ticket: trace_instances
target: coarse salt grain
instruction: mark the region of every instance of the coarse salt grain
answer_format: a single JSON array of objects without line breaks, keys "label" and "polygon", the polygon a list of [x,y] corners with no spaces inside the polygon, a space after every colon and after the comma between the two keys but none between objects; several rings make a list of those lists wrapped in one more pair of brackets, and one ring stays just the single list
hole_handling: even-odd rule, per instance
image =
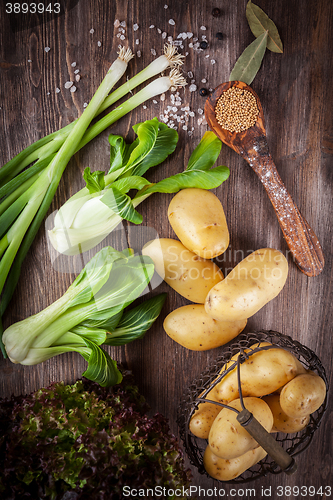
[{"label": "coarse salt grain", "polygon": [[160,99],[161,101],[165,101],[166,96],[164,92],[162,95],[161,93]]},{"label": "coarse salt grain", "polygon": [[147,106],[145,105],[141,106],[144,108],[142,109],[147,109]]},{"label": "coarse salt grain", "polygon": [[187,36],[189,39],[193,37],[193,33],[191,32],[187,32]]},{"label": "coarse salt grain", "polygon": [[28,59],[28,62],[31,63],[33,61],[30,59]]},{"label": "coarse salt grain", "polygon": [[60,88],[57,87],[55,90],[56,93],[60,93]]},{"label": "coarse salt grain", "polygon": [[133,26],[133,30],[136,31],[138,30],[139,26],[136,22]]},{"label": "coarse salt grain", "polygon": [[80,78],[80,76],[78,73],[75,77],[76,82],[79,82]]},{"label": "coarse salt grain", "polygon": [[[125,40],[125,36],[122,34],[121,36],[120,34],[120,38],[119,36],[120,40]],[[99,46],[101,46],[100,44]],[[100,42],[99,41],[99,43],[100,43]]]},{"label": "coarse salt grain", "polygon": [[122,21],[120,24],[121,27],[126,27],[126,21]]},{"label": "coarse salt grain", "polygon": [[209,54],[204,57],[208,58],[210,57],[210,56]]},{"label": "coarse salt grain", "polygon": [[83,105],[83,106],[85,109],[88,105],[89,104],[85,102]]},{"label": "coarse salt grain", "polygon": [[173,37],[171,36],[170,35],[167,39],[169,43],[172,43],[173,41]]},{"label": "coarse salt grain", "polygon": [[76,62],[72,62],[71,65],[72,67],[76,67],[77,62],[76,64]]},{"label": "coarse salt grain", "polygon": [[46,53],[50,51],[50,47],[45,47],[45,49],[44,49]]},{"label": "coarse salt grain", "polygon": [[193,78],[193,75],[192,71],[189,71],[187,74],[189,78]]},{"label": "coarse salt grain", "polygon": [[76,91],[76,87],[74,85],[70,88],[70,92],[72,92],[72,93]]},{"label": "coarse salt grain", "polygon": [[165,39],[167,37],[167,33],[165,32],[163,32],[162,35],[162,39]]},{"label": "coarse salt grain", "polygon": [[[98,47],[101,47],[102,44],[99,40],[97,43]],[[122,39],[122,37],[119,38]]]},{"label": "coarse salt grain", "polygon": [[136,39],[135,42],[136,45],[138,45],[140,41],[139,39]]},{"label": "coarse salt grain", "polygon": [[74,72],[74,74],[78,74],[80,70],[78,69],[77,68]]},{"label": "coarse salt grain", "polygon": [[155,104],[157,104],[159,102],[156,100],[154,98],[152,102]]},{"label": "coarse salt grain", "polygon": [[217,62],[213,59],[210,61],[212,65],[213,65]]},{"label": "coarse salt grain", "polygon": [[65,88],[68,89],[72,87],[73,83],[72,81],[67,81],[64,85]]},{"label": "coarse salt grain", "polygon": [[200,29],[204,31],[206,30],[206,27],[205,26],[201,26]]},{"label": "coarse salt grain", "polygon": [[156,51],[153,47],[151,50],[151,54],[155,56],[156,55]]},{"label": "coarse salt grain", "polygon": [[195,84],[191,84],[189,87],[189,91],[192,92],[197,90],[197,86]]},{"label": "coarse salt grain", "polygon": [[[114,27],[118,28],[120,26],[120,22],[117,18],[114,22]],[[95,30],[90,30],[91,33],[95,32],[93,31]]]},{"label": "coarse salt grain", "polygon": [[188,129],[187,125],[183,125],[182,129],[186,131]]},{"label": "coarse salt grain", "polygon": [[150,29],[154,28],[156,26],[154,25],[150,25],[149,28]]},{"label": "coarse salt grain", "polygon": [[165,4],[164,7],[164,9],[167,9],[168,7],[169,6]]},{"label": "coarse salt grain", "polygon": [[203,83],[206,83],[207,82],[206,78],[204,78],[200,81]]},{"label": "coarse salt grain", "polygon": [[139,49],[136,54],[138,56],[136,57],[141,57],[141,52]]},{"label": "coarse salt grain", "polygon": [[[90,30],[90,34],[93,34],[95,30],[93,28],[91,29]],[[118,21],[119,22],[117,19],[114,24],[116,27],[116,22]]]},{"label": "coarse salt grain", "polygon": [[193,43],[189,43],[188,47],[191,48],[193,48]]},{"label": "coarse salt grain", "polygon": [[198,107],[197,113],[198,111],[198,114],[202,115],[203,113],[203,109],[199,108]]},{"label": "coarse salt grain", "polygon": [[175,25],[175,21],[173,19],[169,19],[168,23],[171,25]]}]

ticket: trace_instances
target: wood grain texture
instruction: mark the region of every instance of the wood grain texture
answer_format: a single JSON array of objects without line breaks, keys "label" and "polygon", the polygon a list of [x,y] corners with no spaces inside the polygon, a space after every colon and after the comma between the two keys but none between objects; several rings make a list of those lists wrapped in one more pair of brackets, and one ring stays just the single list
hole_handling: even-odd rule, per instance
[{"label": "wood grain texture", "polygon": [[[252,84],[263,106],[268,142],[278,171],[295,202],[319,238],[326,258],[324,271],[317,278],[309,278],[299,271],[292,259],[269,200],[258,178],[243,159],[228,147],[223,145],[218,163],[230,167],[230,179],[214,191],[223,204],[231,237],[229,248],[217,261],[225,274],[244,257],[258,248],[271,247],[279,249],[287,256],[290,266],[289,276],[282,293],[248,321],[247,330],[272,329],[290,335],[315,351],[323,363],[331,381],[332,347],[331,337],[332,319],[332,228],[331,207],[333,139],[331,82],[333,74],[331,35],[333,27],[333,4],[324,0],[308,0],[304,2],[260,0],[257,4],[272,18],[278,27],[284,46],[284,54],[266,52],[261,69]],[[186,39],[182,53],[188,52],[183,69],[185,74],[191,71],[198,90],[202,87],[213,88],[226,81],[237,58],[253,38],[245,17],[246,0],[218,3],[212,0],[170,1],[149,0],[80,0],[68,3],[67,11],[47,22],[22,15],[10,20],[4,10],[5,2],[0,6],[0,97],[1,165],[34,141],[70,122],[82,113],[84,103],[89,101],[114,57],[120,41],[114,20],[126,21],[124,44],[142,53],[129,64],[127,75],[131,77],[153,59],[151,48],[161,53],[164,41],[162,32],[175,38],[181,32],[193,32],[195,37],[207,36],[208,48],[204,51],[193,50]],[[153,413],[158,411],[168,416],[172,431],[177,434],[176,415],[178,403],[184,390],[219,353],[219,349],[203,352],[191,352],[173,342],[162,330],[163,319],[172,310],[186,304],[186,300],[163,284],[151,293],[169,292],[160,317],[153,328],[143,339],[119,348],[110,348],[109,352],[133,371],[141,392],[146,396]],[[7,326],[41,310],[65,292],[79,268],[80,261],[69,264],[48,250],[45,228],[41,227],[23,266],[19,285],[4,319]],[[169,93],[164,101],[148,102],[124,118],[74,156],[66,170],[49,211],[49,216],[83,185],[82,174],[85,167],[107,170],[109,162],[108,133],[118,133],[133,141],[132,125],[161,114],[172,104]],[[278,499],[276,486],[332,486],[332,411],[328,410],[307,452],[297,457],[298,471],[294,476],[269,476],[248,486],[257,490],[257,498],[263,498],[261,488],[273,487],[271,498]],[[0,397],[30,392],[55,380],[75,381],[85,368],[85,362],[75,353],[60,356],[33,368],[16,365],[7,360],[0,360]],[[149,173],[149,179],[155,181],[183,170],[193,149],[208,127],[199,120],[206,100],[197,92],[190,92],[189,86],[180,93],[183,107],[188,106],[195,114],[186,124],[192,135],[178,125],[179,141],[176,151],[166,162]],[[139,206],[145,225],[163,237],[175,237],[167,219],[167,208],[172,195],[154,195]],[[117,231],[103,242],[121,249],[127,242],[140,248],[150,235],[125,223],[123,231]],[[219,483],[194,471],[193,484],[205,488],[222,487]],[[64,88],[65,81],[74,79],[75,68],[79,68],[81,77],[74,94]],[[223,11],[221,17],[215,19],[210,12],[217,6]],[[219,30],[225,35],[222,41],[214,36]],[[232,486],[223,484],[227,494]],[[133,23],[140,25],[138,31],[133,30]],[[168,24],[169,19],[175,19],[175,25]]]}]

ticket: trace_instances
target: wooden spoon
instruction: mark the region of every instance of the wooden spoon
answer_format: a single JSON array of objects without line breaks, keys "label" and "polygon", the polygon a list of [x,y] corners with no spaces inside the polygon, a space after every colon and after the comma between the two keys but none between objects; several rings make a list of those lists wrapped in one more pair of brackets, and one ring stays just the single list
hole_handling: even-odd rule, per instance
[{"label": "wooden spoon", "polygon": [[[251,87],[241,81],[231,81],[219,85],[207,100],[205,106],[205,117],[210,128],[222,141],[233,149],[248,162],[263,184],[273,206],[284,236],[294,258],[295,262],[302,272],[308,276],[312,277],[321,273],[324,266],[324,256],[318,239],[314,232],[297,208],[278,173],[268,148],[262,107],[258,97]],[[222,93],[231,87],[237,87],[251,92],[255,97],[259,111],[256,123],[250,128],[244,131],[236,133],[223,129],[217,121],[215,110],[216,104]]]}]

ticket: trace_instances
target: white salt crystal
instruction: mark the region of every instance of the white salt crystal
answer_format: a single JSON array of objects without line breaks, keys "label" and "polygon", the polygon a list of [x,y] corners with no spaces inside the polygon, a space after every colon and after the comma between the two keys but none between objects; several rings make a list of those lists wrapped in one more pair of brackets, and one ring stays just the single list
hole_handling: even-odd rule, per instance
[{"label": "white salt crystal", "polygon": [[151,50],[151,54],[155,56],[156,55],[156,51],[153,47]]},{"label": "white salt crystal", "polygon": [[189,48],[193,48],[193,43],[189,43],[188,47],[189,45]]},{"label": "white salt crystal", "polygon": [[28,62],[31,63],[33,61],[30,59],[28,59]]},{"label": "white salt crystal", "polygon": [[[99,40],[97,43],[98,47],[101,47],[102,44]],[[124,39],[122,37],[123,35],[119,38],[122,39]]]},{"label": "white salt crystal", "polygon": [[175,25],[175,21],[173,19],[169,19],[169,21],[168,21],[170,25]]},{"label": "white salt crystal", "polygon": [[183,125],[182,129],[186,131],[188,129],[187,125]]},{"label": "white salt crystal", "polygon": [[140,41],[138,40],[140,39],[136,39],[135,42],[136,45],[138,45]]},{"label": "white salt crystal", "polygon": [[190,117],[194,117],[195,115],[196,114],[192,111],[190,111],[189,114]]},{"label": "white salt crystal", "polygon": [[204,78],[200,81],[203,83],[206,83],[207,82],[206,78]]},{"label": "white salt crystal", "polygon": [[204,57],[208,58],[210,57],[210,56],[209,54]]},{"label": "white salt crystal", "polygon": [[210,61],[212,65],[213,65],[217,62],[213,59]]},{"label": "white salt crystal", "polygon": [[121,27],[126,27],[126,21],[122,21],[120,24]]},{"label": "white salt crystal", "polygon": [[[121,35],[120,36],[120,40],[125,40],[125,36],[123,34]],[[101,46],[101,45],[102,44],[98,45]],[[100,42],[99,41],[99,43],[100,43]]]},{"label": "white salt crystal", "polygon": [[152,102],[155,104],[157,104],[159,102],[156,100],[154,98]]},{"label": "white salt crystal", "polygon": [[45,47],[45,49],[44,49],[46,53],[50,51],[50,47]]},{"label": "white salt crystal", "polygon": [[80,78],[80,76],[78,73],[75,77],[76,82],[79,82]]},{"label": "white salt crystal", "polygon": [[76,91],[76,87],[74,85],[70,88],[70,92],[74,93]]},{"label": "white salt crystal", "polygon": [[150,29],[154,28],[155,26],[154,25],[150,25],[149,28]]},{"label": "white salt crystal", "polygon": [[[114,22],[114,27],[118,28],[120,26],[120,22],[117,18]],[[94,32],[93,28],[91,31],[90,29],[90,33],[93,33]]]},{"label": "white salt crystal", "polygon": [[201,26],[200,29],[204,31],[206,30],[206,27],[205,26]]},{"label": "white salt crystal", "polygon": [[177,112],[177,107],[172,107],[172,111],[175,112]]},{"label": "white salt crystal", "polygon": [[159,28],[157,28],[157,31],[160,35],[162,32],[163,31]]},{"label": "white salt crystal", "polygon": [[167,33],[165,32],[163,32],[162,35],[162,39],[165,39],[167,37]]},{"label": "white salt crystal", "polygon": [[164,92],[162,95],[161,93],[160,99],[161,101],[165,101],[166,96]]},{"label": "white salt crystal", "polygon": [[74,72],[74,74],[78,74],[80,70],[78,69],[77,68]]},{"label": "white salt crystal", "polygon": [[143,109],[147,109],[147,106],[145,105],[143,105]]},{"label": "white salt crystal", "polygon": [[170,42],[168,43],[172,43],[173,42],[173,38],[174,37],[170,36],[166,39]]},{"label": "white salt crystal", "polygon": [[76,64],[76,62],[72,62],[71,65],[72,67],[76,67],[77,62]]},{"label": "white salt crystal", "polygon": [[55,90],[56,93],[60,93],[60,88],[57,87]]},{"label": "white salt crystal", "polygon": [[192,71],[189,71],[187,74],[189,78],[193,78],[193,75]]},{"label": "white salt crystal", "polygon": [[168,7],[169,6],[165,4],[164,7],[164,9],[167,9]]},{"label": "white salt crystal", "polygon": [[197,86],[195,84],[191,84],[189,87],[189,91],[192,92],[197,90]]},{"label": "white salt crystal", "polygon": [[138,30],[139,26],[136,22],[133,26],[133,30],[136,31]]},{"label": "white salt crystal", "polygon": [[202,115],[203,113],[203,109],[199,108],[198,107],[197,113],[198,111],[198,114]]},{"label": "white salt crystal", "polygon": [[83,106],[85,109],[88,105],[89,104],[85,102],[83,105]]},{"label": "white salt crystal", "polygon": [[193,33],[191,32],[187,32],[187,36],[189,39],[193,37]]},{"label": "white salt crystal", "polygon": [[138,56],[136,57],[141,57],[141,52],[139,49],[136,54]]},{"label": "white salt crystal", "polygon": [[67,81],[64,85],[65,88],[68,89],[72,87],[73,83],[72,81]]},{"label": "white salt crystal", "polygon": [[[91,29],[90,30],[90,34],[93,34],[95,30],[93,28]],[[114,23],[114,26],[116,26],[116,25],[117,20],[119,24],[119,22],[117,19]]]}]

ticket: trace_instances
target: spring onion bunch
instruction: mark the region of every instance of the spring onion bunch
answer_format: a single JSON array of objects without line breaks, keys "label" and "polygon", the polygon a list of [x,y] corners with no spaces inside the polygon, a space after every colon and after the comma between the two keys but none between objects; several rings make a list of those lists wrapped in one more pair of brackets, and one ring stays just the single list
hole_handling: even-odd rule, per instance
[{"label": "spring onion bunch", "polygon": [[103,386],[112,385],[121,382],[121,375],[109,354],[100,347],[104,343],[110,345],[121,345],[139,338],[148,330],[159,314],[165,299],[165,294],[153,298],[124,314],[124,308],[133,302],[146,288],[154,272],[154,266],[150,258],[139,256],[134,256],[129,249],[119,252],[110,247],[104,247],[91,259],[62,297],[42,311],[7,328],[3,335],[3,341],[8,356],[12,362],[24,365],[35,365],[63,353],[73,351],[80,353],[89,364],[83,375]]},{"label": "spring onion bunch", "polygon": [[[83,176],[87,186],[70,198],[57,212],[54,219],[54,226],[48,233],[52,245],[59,252],[66,255],[73,255],[89,250],[102,241],[124,219],[136,224],[142,223],[142,217],[135,208],[153,193],[174,193],[184,188],[195,188],[212,189],[217,187],[229,177],[229,169],[224,166],[212,168],[220,152],[221,142],[213,132],[206,132],[191,156],[186,170],[154,184],[143,177],[146,171],[167,157],[175,148],[178,138],[177,132],[155,118],[132,127],[138,136],[132,144],[127,144],[121,136],[110,135],[109,140],[111,148],[111,165],[108,173],[101,171],[91,172],[89,167],[86,168]],[[138,191],[132,199],[128,194],[130,190]]]},{"label": "spring onion bunch", "polygon": [[[186,83],[177,69],[182,63],[182,58],[173,46],[166,46],[165,53],[113,93],[108,96],[110,90],[125,72],[128,62],[133,56],[132,51],[121,48],[117,59],[111,66],[106,76],[87,107],[79,119],[60,130],[41,139],[20,153],[0,169],[0,294],[2,293],[0,308],[0,334],[1,332],[1,318],[8,305],[18,281],[22,263],[48,210],[64,170],[73,154],[120,118],[150,98],[165,92],[173,86],[182,86]],[[170,66],[173,68],[169,76],[160,77],[150,83],[136,94],[95,123],[90,126],[92,119],[135,87]],[[4,351],[0,341],[4,356]]]}]

